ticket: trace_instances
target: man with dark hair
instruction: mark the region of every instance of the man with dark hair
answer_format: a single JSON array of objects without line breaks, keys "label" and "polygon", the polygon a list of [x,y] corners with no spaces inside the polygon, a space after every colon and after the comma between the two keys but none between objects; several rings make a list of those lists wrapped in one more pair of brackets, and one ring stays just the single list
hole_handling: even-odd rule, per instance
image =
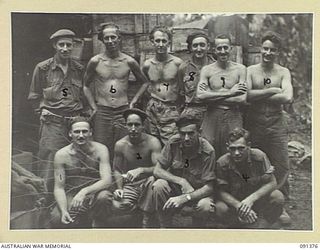
[{"label": "man with dark hair", "polygon": [[199,121],[193,118],[184,116],[179,119],[176,124],[178,128],[179,134],[172,136],[163,149],[154,170],[154,175],[159,179],[152,185],[153,193],[153,197],[161,228],[172,227],[172,217],[174,212],[184,206],[191,206],[193,209],[193,227],[204,227],[209,218],[214,214],[215,208],[213,197],[214,185],[216,177],[214,173],[215,163],[215,153],[213,147],[204,139],[199,136]]},{"label": "man with dark hair", "polygon": [[[71,124],[69,135],[72,139],[72,143],[68,146],[64,147],[57,152],[54,159],[55,171],[54,195],[58,206],[52,212],[53,221],[52,223],[54,227],[86,227],[91,226],[87,224],[92,218],[92,226],[97,227],[103,224],[106,220],[110,211],[112,195],[107,189],[112,185],[112,177],[108,150],[106,146],[97,142],[91,141],[92,131],[89,123],[84,117],[74,118]],[[60,217],[61,223],[57,222]]]},{"label": "man with dark hair", "polygon": [[83,66],[70,57],[73,49],[73,39],[76,35],[73,31],[66,29],[61,29],[52,34],[50,39],[55,50],[55,56],[37,64],[34,70],[31,84],[28,99],[32,101],[32,105],[36,113],[40,115],[40,133],[39,152],[38,156],[40,160],[37,174],[45,180],[49,192],[53,192],[53,161],[56,151],[68,144],[68,122],[75,116],[79,115],[83,108],[81,98],[82,86]]},{"label": "man with dark hair", "polygon": [[147,105],[146,111],[150,125],[150,133],[160,139],[160,140],[164,145],[172,135],[176,133],[175,121],[179,118],[179,101],[181,97],[182,86],[182,74],[179,68],[182,63],[181,59],[172,55],[168,54],[168,50],[172,37],[171,33],[165,26],[157,26],[150,32],[150,39],[155,49],[155,56],[152,58],[144,62],[142,70],[149,79],[151,84],[149,90],[151,97]]},{"label": "man with dark hair", "polygon": [[[285,196],[289,196],[289,186],[288,179],[289,171],[288,148],[288,140],[286,120],[283,111],[283,105],[292,102],[293,96],[293,91],[290,72],[287,68],[280,66],[276,61],[280,51],[281,41],[279,35],[274,32],[268,31],[262,38],[261,52],[262,58],[261,63],[254,65],[248,67],[247,82],[249,89],[248,96],[248,100],[251,104],[248,111],[247,120],[247,125],[252,137],[252,144],[266,153],[275,169],[274,173],[278,183],[278,188],[283,192]],[[283,223],[290,223],[290,219],[286,212],[282,215]]]},{"label": "man with dark hair", "polygon": [[231,41],[229,37],[225,35],[218,35],[214,40],[214,50],[217,57],[217,62],[211,64],[203,67],[201,71],[200,78],[197,89],[197,97],[209,105],[202,124],[202,134],[214,147],[218,158],[227,151],[226,144],[229,132],[236,127],[242,127],[242,115],[239,109],[239,105],[246,102],[246,97],[247,87],[245,83],[246,77],[246,67],[241,64],[233,62],[229,60],[231,48]]},{"label": "man with dark hair", "polygon": [[[145,75],[142,73],[138,64],[134,59],[120,51],[120,45],[121,39],[119,27],[112,23],[105,23],[101,25],[101,29],[99,36],[102,40],[105,46],[105,52],[97,55],[90,59],[84,77],[84,92],[95,115],[94,121],[95,125],[94,130],[94,139],[99,142],[107,146],[110,152],[111,158],[113,158],[113,150],[115,142],[121,138],[126,134],[125,123],[122,114],[128,107],[128,81],[130,71],[134,74],[138,82],[142,84],[141,88],[130,103],[130,107],[133,107],[147,87],[148,85]],[[93,83],[94,94],[93,95],[89,87]]]},{"label": "man with dark hair", "polygon": [[[236,128],[229,133],[228,150],[229,152],[222,156],[217,161],[216,173],[218,181],[219,197],[220,200],[216,202],[216,214],[223,222],[230,221],[246,225],[252,228],[264,228],[270,226],[277,221],[283,210],[284,197],[282,193],[276,189],[276,180],[273,174],[274,169],[271,165],[265,153],[258,149],[250,148],[249,132],[244,129],[240,128]],[[266,224],[262,224],[262,217],[266,220]]]},{"label": "man with dark hair", "polygon": [[154,182],[153,171],[161,151],[161,142],[155,137],[145,133],[143,123],[147,117],[146,113],[136,108],[132,108],[125,111],[123,115],[126,121],[126,126],[129,134],[115,143],[115,155],[113,165],[117,188],[114,193],[115,198],[113,202],[114,208],[123,212],[132,211],[138,207],[144,212],[143,227],[150,227],[150,219],[154,211],[149,186]]},{"label": "man with dark hair", "polygon": [[199,81],[200,77],[200,72],[203,66],[216,62],[212,57],[207,54],[210,49],[210,43],[208,35],[202,31],[196,31],[188,35],[187,39],[188,49],[191,54],[191,58],[187,62],[182,64],[181,68],[184,73],[183,76],[183,89],[185,97],[185,107],[181,115],[189,115],[195,117],[202,123],[203,115],[207,108],[207,105],[201,101],[196,97],[196,93],[197,85]]}]

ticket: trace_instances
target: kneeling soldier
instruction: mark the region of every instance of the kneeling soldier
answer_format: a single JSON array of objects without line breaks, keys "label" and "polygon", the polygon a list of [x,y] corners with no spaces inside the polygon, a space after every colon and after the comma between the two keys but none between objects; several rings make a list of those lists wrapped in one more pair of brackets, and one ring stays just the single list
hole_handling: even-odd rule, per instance
[{"label": "kneeling soldier", "polygon": [[249,134],[245,129],[237,128],[230,132],[229,136],[228,149],[229,152],[222,156],[217,160],[217,166],[216,171],[218,182],[220,200],[216,204],[217,216],[224,221],[227,219],[230,223],[239,222],[242,224],[246,224],[251,228],[264,228],[270,226],[279,218],[283,210],[284,196],[279,190],[276,190],[277,183],[273,173],[274,169],[271,165],[265,153],[258,149],[250,148]]},{"label": "kneeling soldier", "polygon": [[163,149],[160,157],[154,171],[154,175],[159,178],[153,185],[153,196],[157,212],[159,217],[160,227],[164,228],[171,227],[173,213],[183,206],[190,206],[194,209],[193,218],[193,227],[203,227],[212,213],[213,214],[215,210],[213,198],[213,190],[216,177],[214,172],[215,162],[215,151],[208,141],[199,136],[199,121],[190,117],[182,116],[176,123],[180,134],[172,136]]}]

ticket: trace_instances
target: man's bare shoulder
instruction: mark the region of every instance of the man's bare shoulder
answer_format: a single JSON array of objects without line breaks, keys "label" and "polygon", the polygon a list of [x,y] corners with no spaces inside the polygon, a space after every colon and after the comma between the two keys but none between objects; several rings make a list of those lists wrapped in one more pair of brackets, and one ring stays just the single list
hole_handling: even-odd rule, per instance
[{"label": "man's bare shoulder", "polygon": [[203,66],[202,70],[210,70],[215,69],[219,66],[217,66],[217,62],[213,62],[213,63]]},{"label": "man's bare shoulder", "polygon": [[261,71],[261,65],[259,64],[254,64],[256,65],[251,65],[247,67],[247,71],[252,73],[256,72]]},{"label": "man's bare shoulder", "polygon": [[277,72],[285,74],[286,73],[290,72],[289,69],[278,64],[274,64],[274,68],[275,68]]},{"label": "man's bare shoulder", "polygon": [[124,149],[125,146],[128,145],[129,141],[129,139],[128,135],[124,137],[119,140],[115,143],[115,150],[120,150]]},{"label": "man's bare shoulder", "polygon": [[234,69],[245,70],[246,68],[243,64],[231,61],[230,62],[230,68]]},{"label": "man's bare shoulder", "polygon": [[92,141],[91,142],[91,143],[93,150],[99,153],[102,153],[109,152],[108,148],[103,144],[98,142]]},{"label": "man's bare shoulder", "polygon": [[146,134],[144,135],[146,135],[146,139],[147,143],[151,148],[160,146],[161,148],[161,144],[159,140],[159,139],[152,135]]},{"label": "man's bare shoulder", "polygon": [[55,158],[61,160],[59,161],[63,161],[66,157],[70,155],[71,149],[71,144],[70,144],[66,146],[57,151],[55,155]]},{"label": "man's bare shoulder", "polygon": [[180,66],[183,62],[184,61],[180,58],[172,55],[170,55],[170,59],[172,59],[174,63],[178,66]]},{"label": "man's bare shoulder", "polygon": [[127,54],[120,52],[120,54],[119,58],[122,60],[126,60],[129,64],[136,63],[138,62],[134,59],[134,58]]},{"label": "man's bare shoulder", "polygon": [[89,63],[94,63],[95,64],[99,62],[104,55],[105,54],[102,53],[98,54],[94,56],[90,59]]},{"label": "man's bare shoulder", "polygon": [[150,59],[145,60],[143,64],[144,69],[145,68],[149,68],[151,64],[152,60],[152,58],[148,58]]}]

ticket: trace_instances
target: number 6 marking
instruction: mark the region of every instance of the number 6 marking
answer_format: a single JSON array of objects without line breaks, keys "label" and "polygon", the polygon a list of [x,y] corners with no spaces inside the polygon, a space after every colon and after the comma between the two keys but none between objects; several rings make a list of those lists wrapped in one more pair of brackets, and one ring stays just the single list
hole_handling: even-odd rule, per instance
[{"label": "number 6 marking", "polygon": [[110,92],[112,93],[116,93],[116,89],[112,86],[114,85],[111,85]]}]

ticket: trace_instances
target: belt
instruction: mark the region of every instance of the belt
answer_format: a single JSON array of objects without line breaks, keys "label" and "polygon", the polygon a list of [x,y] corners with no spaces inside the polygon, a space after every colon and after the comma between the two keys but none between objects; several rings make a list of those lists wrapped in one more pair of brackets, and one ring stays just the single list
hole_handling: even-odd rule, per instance
[{"label": "belt", "polygon": [[42,109],[41,115],[50,116],[51,119],[56,120],[70,120],[80,115],[80,113],[76,114],[78,115],[70,116],[62,116],[54,113],[46,109]]},{"label": "belt", "polygon": [[176,106],[177,105],[177,101],[164,101],[151,96],[150,100],[153,100],[159,103],[160,102],[164,104]]},{"label": "belt", "polygon": [[231,106],[219,104],[219,105],[213,107],[213,108],[225,110],[234,110],[238,109],[238,106]]},{"label": "belt", "polygon": [[206,105],[207,104],[199,103],[194,103],[190,102],[192,103],[185,103],[185,107],[204,107],[205,109]]}]

